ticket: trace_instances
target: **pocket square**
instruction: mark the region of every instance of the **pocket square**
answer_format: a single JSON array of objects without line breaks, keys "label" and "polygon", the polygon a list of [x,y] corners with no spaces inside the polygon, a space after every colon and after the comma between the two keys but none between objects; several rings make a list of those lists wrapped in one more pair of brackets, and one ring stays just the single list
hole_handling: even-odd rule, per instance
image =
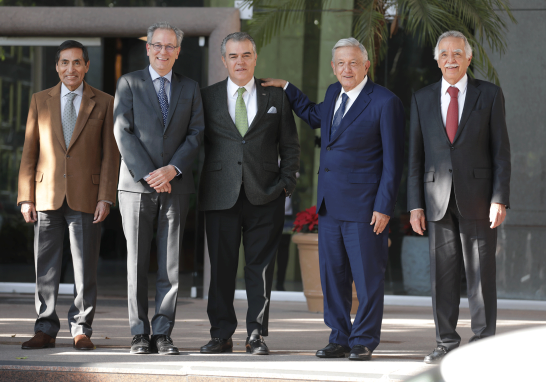
[{"label": "pocket square", "polygon": [[270,113],[272,114],[277,113],[277,110],[273,105],[268,111],[267,113],[269,114]]}]

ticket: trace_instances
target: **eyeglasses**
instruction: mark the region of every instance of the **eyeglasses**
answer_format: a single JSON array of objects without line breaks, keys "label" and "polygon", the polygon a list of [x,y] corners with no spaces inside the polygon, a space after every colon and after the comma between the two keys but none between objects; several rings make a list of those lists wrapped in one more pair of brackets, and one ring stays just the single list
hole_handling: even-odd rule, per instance
[{"label": "eyeglasses", "polygon": [[153,49],[155,52],[160,52],[164,46],[165,50],[169,53],[171,53],[179,46],[166,45],[162,45],[158,43],[154,44],[149,44]]}]

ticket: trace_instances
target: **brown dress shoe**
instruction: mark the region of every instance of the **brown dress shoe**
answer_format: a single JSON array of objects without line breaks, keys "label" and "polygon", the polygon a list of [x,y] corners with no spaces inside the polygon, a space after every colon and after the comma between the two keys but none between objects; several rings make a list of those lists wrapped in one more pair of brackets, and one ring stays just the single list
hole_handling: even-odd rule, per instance
[{"label": "brown dress shoe", "polygon": [[34,337],[27,341],[22,344],[22,349],[36,349],[51,348],[55,348],[55,338],[52,337],[40,331],[35,333]]},{"label": "brown dress shoe", "polygon": [[89,337],[83,334],[79,335],[77,335],[73,340],[73,347],[77,350],[93,350],[96,348],[94,344],[91,341]]}]

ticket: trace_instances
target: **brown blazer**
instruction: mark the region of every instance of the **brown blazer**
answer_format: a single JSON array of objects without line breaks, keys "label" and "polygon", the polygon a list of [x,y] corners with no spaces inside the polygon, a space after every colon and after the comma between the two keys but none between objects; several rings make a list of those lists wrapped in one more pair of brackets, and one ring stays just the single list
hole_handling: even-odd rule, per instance
[{"label": "brown blazer", "polygon": [[113,133],[113,97],[90,86],[85,81],[80,109],[68,151],[66,147],[62,128],[61,109],[61,83],[52,88],[34,94],[31,101],[19,174],[18,191],[18,204],[25,201],[34,202],[37,211],[56,210],[60,208],[66,198],[68,205],[74,210],[87,213],[94,213],[98,201],[103,200],[115,203],[120,157]]}]

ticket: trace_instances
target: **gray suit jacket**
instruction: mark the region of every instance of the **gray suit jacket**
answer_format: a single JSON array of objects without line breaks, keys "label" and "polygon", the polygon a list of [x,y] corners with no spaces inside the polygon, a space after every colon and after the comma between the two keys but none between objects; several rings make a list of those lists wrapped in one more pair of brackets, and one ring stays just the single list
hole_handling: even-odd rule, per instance
[{"label": "gray suit jacket", "polygon": [[143,178],[155,169],[171,164],[175,166],[183,173],[171,181],[172,194],[184,194],[196,192],[192,172],[192,167],[199,150],[204,129],[203,109],[198,83],[184,76],[174,73],[172,75],[170,104],[166,127],[163,126],[163,119],[157,95],[147,66],[145,69],[124,75],[118,81],[114,105],[114,134],[122,157],[118,190],[143,193],[155,192]]},{"label": "gray suit jacket", "polygon": [[458,129],[453,144],[449,141],[442,118],[440,104],[441,81],[417,91],[413,96],[411,109],[408,182],[408,209],[424,208],[428,221],[437,221],[443,218],[447,209],[453,183],[458,209],[462,216],[469,219],[488,219],[491,202],[500,203],[509,207],[511,164],[510,159],[510,147],[505,118],[504,96],[500,87],[488,82],[469,78],[464,106]]},{"label": "gray suit jacket", "polygon": [[[261,81],[256,78],[257,113],[244,137],[241,136],[229,114],[227,100],[227,79],[202,89],[205,118],[205,161],[200,181],[199,202],[201,211],[230,209],[237,201],[243,179],[246,194],[252,205],[262,205],[270,202],[279,197],[285,188],[290,194],[296,187],[296,173],[299,169],[300,146],[296,126],[290,105],[282,88],[261,87]],[[268,113],[272,106],[276,108],[276,113]],[[277,160],[280,155],[280,167]]]}]

